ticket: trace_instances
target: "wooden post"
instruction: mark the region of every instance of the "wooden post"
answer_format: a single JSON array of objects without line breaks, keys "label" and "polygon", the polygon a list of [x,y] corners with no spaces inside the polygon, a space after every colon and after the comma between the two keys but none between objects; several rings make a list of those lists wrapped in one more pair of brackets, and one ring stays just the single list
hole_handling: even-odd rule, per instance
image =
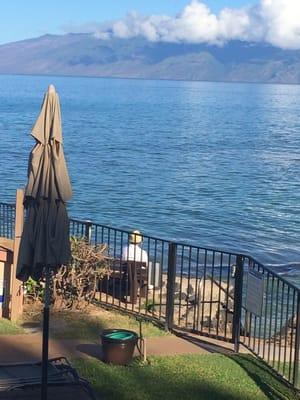
[{"label": "wooden post", "polygon": [[23,229],[24,221],[24,208],[23,203],[24,197],[24,193],[22,189],[18,189],[16,193],[16,203],[15,226],[14,246],[13,253],[13,263],[11,273],[11,293],[10,316],[11,321],[16,321],[23,311],[23,291],[22,282],[16,279],[16,273],[18,257],[21,238]]},{"label": "wooden post", "polygon": [[[2,297],[1,302],[0,311],[0,316],[9,319],[10,317],[9,307],[10,305],[10,296],[11,269],[13,262],[13,256],[12,258],[13,250],[13,240],[1,238],[0,247],[0,277],[1,281],[0,288],[0,296]],[[4,293],[4,299],[3,297]]]}]

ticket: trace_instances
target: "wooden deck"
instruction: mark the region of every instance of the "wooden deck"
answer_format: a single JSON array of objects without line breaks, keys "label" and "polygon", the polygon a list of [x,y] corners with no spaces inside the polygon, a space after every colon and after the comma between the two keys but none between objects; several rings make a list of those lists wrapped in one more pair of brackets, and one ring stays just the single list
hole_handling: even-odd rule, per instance
[{"label": "wooden deck", "polygon": [[13,252],[14,245],[14,241],[11,239],[3,238],[5,237],[0,237],[0,249],[8,250],[12,252]]}]

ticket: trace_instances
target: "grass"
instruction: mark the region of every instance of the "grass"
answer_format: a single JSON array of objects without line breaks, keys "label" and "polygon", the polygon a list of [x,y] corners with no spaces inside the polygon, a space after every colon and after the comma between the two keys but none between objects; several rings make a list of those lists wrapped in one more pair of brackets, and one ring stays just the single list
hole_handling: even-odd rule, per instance
[{"label": "grass", "polygon": [[12,322],[6,319],[2,318],[0,320],[0,335],[14,335],[24,333],[24,329],[18,324]]},{"label": "grass", "polygon": [[218,354],[209,354],[207,355],[196,355],[165,357],[150,357],[148,365],[142,365],[135,361],[130,367],[123,367],[107,365],[97,360],[73,360],[74,365],[81,376],[86,377],[91,383],[97,395],[108,400],[155,400],[161,398],[165,400],[203,400],[264,400],[268,399],[275,400],[297,399],[296,394],[277,379],[270,369],[251,355],[235,355],[230,357]]},{"label": "grass", "polygon": [[[207,354],[205,355],[191,355],[167,357],[149,357],[147,364],[142,364],[137,360],[129,367],[122,367],[107,365],[100,361],[92,358],[73,360],[73,364],[78,370],[79,374],[89,380],[98,395],[108,400],[154,400],[161,398],[167,400],[171,399],[206,400],[236,400],[240,399],[247,400],[284,400],[288,399],[293,400],[298,398],[294,392],[279,380],[269,367],[257,359],[249,355],[235,355]],[[115,311],[110,311],[97,307],[90,307],[86,312],[75,311],[52,312],[50,321],[51,337],[58,339],[82,339],[91,341],[98,340],[102,330],[108,328],[124,328],[139,332],[139,322],[134,318]],[[4,319],[0,320],[0,334],[13,334],[24,333],[23,327],[34,326],[41,330],[41,307],[26,312],[24,318],[18,325]],[[146,337],[167,335],[167,333],[150,323],[143,322],[143,333]]]},{"label": "grass", "polygon": [[[130,329],[139,333],[139,323],[135,318],[112,311],[108,311],[99,307],[91,307],[84,312],[80,311],[70,311],[52,312],[50,319],[50,334],[52,338],[59,339],[73,339],[98,340],[103,329],[116,328]],[[41,319],[42,313],[41,309],[33,313],[26,313],[20,326],[25,326],[36,325],[40,330],[42,327],[42,323]],[[150,322],[142,322],[142,332],[145,337],[162,336],[167,334],[165,331],[157,327]]]},{"label": "grass", "polygon": [[[206,355],[191,355],[167,357],[149,357],[148,364],[141,364],[137,360],[129,367],[122,367],[107,365],[98,360],[92,358],[88,359],[73,360],[79,374],[89,380],[98,394],[108,400],[155,400],[162,397],[166,400],[177,399],[200,400],[204,399],[233,400],[241,399],[246,400],[280,400],[289,399],[293,400],[298,398],[294,392],[279,380],[269,367],[257,359],[249,355],[234,355],[208,354]],[[79,339],[91,341],[99,340],[100,332],[107,328],[121,328],[133,330],[139,333],[139,322],[134,318],[115,311],[108,311],[102,308],[94,306],[85,311],[59,311],[51,313],[50,324],[50,335],[56,339]],[[0,334],[13,334],[24,333],[23,327],[34,326],[41,330],[42,326],[41,320],[42,312],[41,307],[31,308],[24,315],[23,319],[18,325],[6,320],[0,320]],[[149,322],[142,322],[144,337],[168,335],[167,333]]]}]

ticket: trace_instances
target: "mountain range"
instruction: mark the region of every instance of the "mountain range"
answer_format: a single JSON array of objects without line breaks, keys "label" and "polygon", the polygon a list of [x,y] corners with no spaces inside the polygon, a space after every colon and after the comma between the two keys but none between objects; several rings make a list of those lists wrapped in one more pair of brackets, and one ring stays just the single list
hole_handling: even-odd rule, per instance
[{"label": "mountain range", "polygon": [[26,74],[111,77],[153,79],[196,80],[203,81],[254,82],[300,84],[300,50],[285,50],[263,43],[253,43],[238,41],[231,41],[222,46],[201,44],[150,42],[143,38],[123,39],[114,38],[105,40],[101,40],[90,34],[46,35],[36,38],[0,45],[0,74]]}]

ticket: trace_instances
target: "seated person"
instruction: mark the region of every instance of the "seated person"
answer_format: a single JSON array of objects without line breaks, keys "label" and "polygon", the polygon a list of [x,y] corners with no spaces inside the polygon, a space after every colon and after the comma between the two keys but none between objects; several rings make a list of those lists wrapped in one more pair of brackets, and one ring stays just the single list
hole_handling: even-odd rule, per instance
[{"label": "seated person", "polygon": [[122,260],[125,261],[133,261],[146,263],[147,267],[148,265],[148,255],[146,251],[142,249],[139,245],[141,243],[143,239],[141,234],[139,230],[134,230],[129,237],[129,242],[128,246],[124,246],[122,250]]}]

